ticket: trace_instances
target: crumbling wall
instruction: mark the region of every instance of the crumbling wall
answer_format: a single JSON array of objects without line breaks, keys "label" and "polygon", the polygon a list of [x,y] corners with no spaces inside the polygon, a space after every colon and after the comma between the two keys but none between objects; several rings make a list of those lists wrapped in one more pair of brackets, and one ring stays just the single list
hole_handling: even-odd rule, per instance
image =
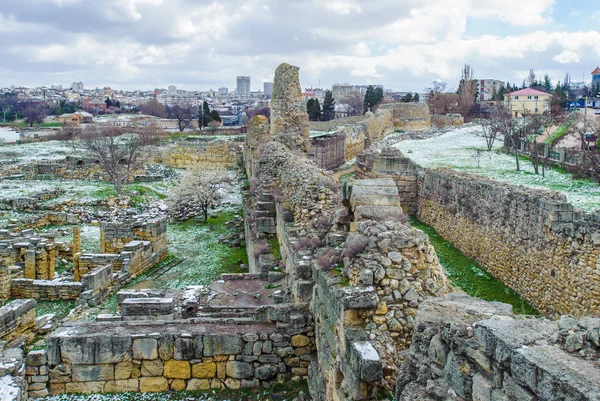
[{"label": "crumbling wall", "polygon": [[404,211],[407,213],[413,214],[417,212],[418,202],[417,194],[418,194],[417,182],[418,176],[418,166],[409,159],[403,156],[401,152],[397,149],[389,147],[381,150],[370,148],[356,157],[356,179],[363,179],[389,178],[393,179],[398,189],[401,205]]},{"label": "crumbling wall", "polygon": [[[136,322],[90,323],[62,327],[49,336],[47,350],[37,351],[36,358],[39,363],[28,363],[28,375],[36,378],[35,382],[44,383],[44,389],[51,394],[140,391],[145,392],[216,389],[267,386],[276,381],[282,382],[306,377],[311,352],[314,346],[312,338],[308,335],[313,325],[308,314],[284,307],[269,307],[265,312],[267,320],[263,322],[254,321],[243,324],[221,324],[209,323],[199,324],[189,320],[152,322]],[[49,372],[43,378],[30,366]]]},{"label": "crumbling wall", "polygon": [[571,314],[575,316],[600,316],[600,214],[586,214],[576,211],[566,200],[564,196],[556,192],[532,189],[500,183],[481,177],[466,175],[445,170],[426,170],[419,194],[419,219],[432,226],[446,239],[452,242],[467,255],[474,258],[492,274],[514,290],[546,316],[558,316],[562,314]]},{"label": "crumbling wall", "polygon": [[346,162],[345,153],[346,148],[345,141],[345,135],[342,133],[335,133],[333,134],[325,134],[317,136],[311,136],[310,140],[311,146],[308,157],[320,167],[326,170],[332,170],[342,165]]},{"label": "crumbling wall", "polygon": [[283,63],[276,68],[273,87],[273,94],[271,102],[271,135],[273,139],[281,143],[291,150],[296,150],[303,153],[308,153],[310,148],[308,122],[308,116],[306,107],[306,103],[302,94],[299,80],[298,67]]},{"label": "crumbling wall", "polygon": [[21,278],[17,279],[13,279],[11,283],[11,297],[21,299],[29,298],[33,299],[54,301],[59,300],[76,300],[84,289],[82,283],[78,282],[51,281],[49,280],[36,280]]},{"label": "crumbling wall", "polygon": [[25,336],[32,337],[32,332],[35,328],[35,313],[36,301],[32,299],[18,299],[10,302],[0,308],[0,340],[10,341],[18,337]]},{"label": "crumbling wall", "polygon": [[238,166],[241,160],[241,146],[233,141],[225,140],[219,140],[207,143],[202,143],[181,141],[174,145],[168,147],[155,161],[160,162],[169,167],[175,168],[208,167],[219,167],[232,168]]},{"label": "crumbling wall", "polygon": [[400,401],[448,399],[499,400],[587,400],[600,399],[600,371],[598,364],[600,319],[584,318],[579,321],[567,315],[557,322],[522,316],[514,316],[510,305],[484,301],[464,295],[452,294],[444,297],[428,300],[421,304],[415,320],[415,330],[409,354],[398,378],[396,399]]},{"label": "crumbling wall", "polygon": [[464,123],[464,118],[459,114],[437,115],[431,115],[431,124],[439,128],[450,127],[461,127]]},{"label": "crumbling wall", "polygon": [[343,130],[346,138],[346,161],[350,160],[354,158],[374,143],[380,140],[387,135],[394,131],[393,113],[389,110],[378,110],[374,113],[368,112],[365,119],[355,124],[345,126]]},{"label": "crumbling wall", "polygon": [[397,102],[395,103],[389,103],[381,105],[378,110],[391,110],[393,113],[393,123],[396,128],[408,131],[422,131],[430,128],[431,122],[429,109],[426,103],[413,103]]},{"label": "crumbling wall", "polygon": [[139,219],[126,220],[115,222],[101,222],[100,227],[100,253],[119,253],[132,241],[149,241],[152,245],[153,251],[158,254],[161,261],[166,255],[168,250],[166,233],[167,227],[166,217],[149,220]]}]

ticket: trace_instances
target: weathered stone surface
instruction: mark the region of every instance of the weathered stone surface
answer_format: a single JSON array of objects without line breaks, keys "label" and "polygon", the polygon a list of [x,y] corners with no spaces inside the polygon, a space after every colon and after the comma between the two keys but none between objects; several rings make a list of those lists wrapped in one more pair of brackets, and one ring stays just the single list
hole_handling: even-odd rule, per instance
[{"label": "weathered stone surface", "polygon": [[143,377],[139,379],[139,385],[140,391],[145,392],[158,392],[167,391],[169,388],[168,383],[166,378],[162,377]]},{"label": "weathered stone surface", "polygon": [[156,339],[148,338],[142,338],[133,340],[133,359],[143,360],[144,359],[149,360],[158,359],[158,342]]},{"label": "weathered stone surface", "polygon": [[252,377],[254,373],[253,369],[251,364],[245,362],[233,361],[228,361],[227,363],[226,370],[227,376],[232,378],[239,379],[244,379]]},{"label": "weathered stone surface", "polygon": [[95,365],[72,365],[72,380],[75,382],[80,382],[103,381],[114,380],[114,364],[99,364]]},{"label": "weathered stone surface", "polygon": [[105,384],[103,392],[108,393],[133,392],[139,391],[139,379],[129,379],[127,380],[119,380],[109,381]]},{"label": "weathered stone surface", "polygon": [[162,376],[163,374],[164,366],[163,362],[159,359],[153,360],[143,360],[141,366],[141,376]]},{"label": "weathered stone surface", "polygon": [[169,360],[164,363],[164,376],[168,378],[181,379],[187,379],[191,378],[191,369],[189,361]]},{"label": "weathered stone surface", "polygon": [[242,353],[243,349],[243,342],[241,336],[234,334],[211,334],[204,336],[204,356],[227,355],[234,355]]},{"label": "weathered stone surface", "polygon": [[211,361],[212,362],[203,362],[192,365],[192,377],[200,379],[213,379],[216,375],[216,371],[217,367],[216,363]]}]

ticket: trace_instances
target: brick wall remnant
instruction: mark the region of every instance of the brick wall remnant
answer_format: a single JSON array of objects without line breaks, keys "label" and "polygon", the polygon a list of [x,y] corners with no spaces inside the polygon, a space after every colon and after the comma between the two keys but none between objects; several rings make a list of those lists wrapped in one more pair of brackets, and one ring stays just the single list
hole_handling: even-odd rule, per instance
[{"label": "brick wall remnant", "polygon": [[461,127],[464,123],[464,118],[459,114],[449,114],[447,115],[431,115],[431,124],[439,128],[450,127]]},{"label": "brick wall remnant", "polygon": [[35,328],[35,313],[36,301],[32,299],[19,299],[10,302],[0,308],[0,340],[10,341],[21,336],[27,336],[31,338],[33,336],[32,332]]},{"label": "brick wall remnant", "polygon": [[303,97],[299,80],[298,67],[284,63],[279,65],[275,72],[273,91],[273,96],[271,102],[271,135],[273,139],[285,145],[291,150],[296,150],[304,153],[308,153],[310,148],[308,122],[308,116],[306,107],[306,103]]}]

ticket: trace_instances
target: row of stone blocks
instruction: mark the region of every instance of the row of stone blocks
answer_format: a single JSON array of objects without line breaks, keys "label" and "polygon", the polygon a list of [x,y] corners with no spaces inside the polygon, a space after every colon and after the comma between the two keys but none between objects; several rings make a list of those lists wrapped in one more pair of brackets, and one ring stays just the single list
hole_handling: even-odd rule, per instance
[{"label": "row of stone blocks", "polygon": [[105,330],[101,324],[89,325],[85,327],[63,327],[49,337],[47,350],[31,352],[28,357],[27,374],[29,383],[44,383],[35,385],[30,396],[77,392],[100,392],[194,390],[216,388],[256,387],[265,382],[299,379],[306,376],[314,344],[312,338],[304,334],[290,335],[275,329],[274,325],[270,324],[239,327],[211,326],[200,327],[182,322],[171,322],[159,332],[147,332],[158,327],[115,324]]}]

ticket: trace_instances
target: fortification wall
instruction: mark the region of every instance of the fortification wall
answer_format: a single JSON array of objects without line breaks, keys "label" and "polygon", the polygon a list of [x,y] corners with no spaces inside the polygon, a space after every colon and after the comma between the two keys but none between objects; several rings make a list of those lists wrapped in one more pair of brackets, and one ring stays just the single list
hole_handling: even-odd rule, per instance
[{"label": "fortification wall", "polygon": [[452,294],[444,297],[425,301],[420,306],[415,321],[415,329],[409,355],[398,378],[396,400],[401,401],[445,399],[504,400],[588,400],[600,398],[600,372],[597,361],[599,350],[600,319],[586,318],[579,321],[571,317],[565,317],[556,322],[547,320],[513,316],[510,305],[485,301],[458,294]]},{"label": "fortification wall", "polygon": [[436,229],[445,239],[451,241],[465,253],[479,262],[492,274],[517,292],[546,316],[569,314],[576,316],[600,316],[600,213],[586,214],[575,211],[572,205],[566,202],[565,197],[555,192],[536,190],[495,182],[486,178],[446,171],[427,170],[424,175],[419,194],[419,218]]}]

